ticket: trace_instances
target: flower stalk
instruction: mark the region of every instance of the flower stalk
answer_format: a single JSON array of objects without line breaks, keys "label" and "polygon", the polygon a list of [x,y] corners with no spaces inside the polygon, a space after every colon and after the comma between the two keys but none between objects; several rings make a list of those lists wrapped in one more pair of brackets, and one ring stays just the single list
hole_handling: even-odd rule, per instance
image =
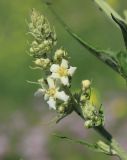
[{"label": "flower stalk", "polygon": [[[34,9],[33,10],[31,16],[30,22],[28,25],[29,29],[29,33],[32,37],[32,41],[30,45],[30,55],[33,56],[35,68],[39,68],[43,72],[41,80],[40,78],[37,82],[32,82],[39,85],[39,89],[35,92],[35,96],[42,96],[49,106],[49,108],[55,110],[58,116],[57,123],[62,119],[70,114],[74,111],[84,120],[84,126],[87,128],[92,128],[96,130],[107,142],[107,144],[103,142],[98,142],[97,145],[102,152],[102,149],[105,154],[119,156],[123,160],[127,160],[127,156],[123,150],[119,146],[109,133],[105,130],[104,125],[104,115],[102,105],[98,107],[91,103],[90,99],[92,90],[91,89],[91,81],[87,80],[83,80],[81,84],[80,91],[72,94],[71,87],[71,83],[75,72],[77,68],[70,65],[69,58],[70,58],[66,50],[60,47],[56,49],[57,41],[57,37],[54,28],[51,27],[47,19],[42,15]],[[108,149],[111,148],[111,152],[110,149]]]}]

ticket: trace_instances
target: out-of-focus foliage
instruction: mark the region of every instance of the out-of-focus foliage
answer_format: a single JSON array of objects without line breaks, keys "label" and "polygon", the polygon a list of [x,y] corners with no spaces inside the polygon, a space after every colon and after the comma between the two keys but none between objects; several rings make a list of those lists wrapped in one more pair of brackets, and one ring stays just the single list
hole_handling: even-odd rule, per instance
[{"label": "out-of-focus foliage", "polygon": [[[127,108],[126,110],[127,103],[125,89],[126,85],[123,79],[116,73],[93,57],[74,40],[68,35],[43,3],[42,0],[26,0],[19,1],[15,0],[11,1],[7,0],[0,0],[0,159],[7,160],[16,160],[22,158],[28,160],[74,160],[87,158],[92,159],[96,157],[96,159],[109,158],[106,156],[91,152],[81,146],[75,146],[66,142],[61,142],[49,135],[54,131],[53,129],[61,131],[66,134],[81,138],[81,137],[95,140],[97,137],[93,132],[84,130],[82,121],[75,115],[70,116],[69,118],[56,126],[51,127],[43,124],[42,120],[48,122],[52,119],[52,116],[47,113],[48,107],[44,104],[42,100],[35,98],[33,95],[37,87],[27,83],[26,80],[31,80],[33,81],[40,77],[40,71],[35,71],[28,68],[32,63],[32,59],[27,54],[28,49],[27,40],[29,36],[26,34],[28,29],[27,26],[27,20],[32,8],[35,8],[41,12],[49,18],[51,24],[55,26],[60,46],[64,46],[69,53],[71,57],[72,64],[78,67],[77,72],[73,81],[73,90],[77,90],[80,85],[82,79],[91,79],[93,86],[98,94],[93,96],[93,101],[100,103],[104,103],[107,121],[107,127],[109,127],[112,132],[119,134],[119,130],[125,128],[125,123],[121,123],[127,115]],[[82,38],[100,48],[119,50],[124,46],[119,29],[114,26],[95,6],[92,1],[86,0],[85,1],[79,0],[72,1],[64,0],[54,0],[54,6],[60,15],[73,30],[79,34]],[[127,4],[126,0],[107,0],[121,15],[123,10]],[[95,99],[99,96],[100,102]],[[122,133],[124,138],[126,131]],[[124,141],[122,138],[120,142]]]}]

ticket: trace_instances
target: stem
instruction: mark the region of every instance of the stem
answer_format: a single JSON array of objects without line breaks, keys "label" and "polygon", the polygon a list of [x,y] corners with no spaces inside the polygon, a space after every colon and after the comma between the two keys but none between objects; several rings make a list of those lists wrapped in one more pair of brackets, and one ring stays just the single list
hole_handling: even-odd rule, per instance
[{"label": "stem", "polygon": [[[99,127],[94,127],[94,130],[98,132],[108,143],[110,145],[111,149],[115,150],[117,154],[116,156],[119,157],[120,160],[127,160],[127,155],[125,151],[120,147],[118,143],[106,129],[102,126],[97,126]],[[82,110],[77,109],[76,105],[74,108],[76,113],[83,119],[85,120],[81,112],[80,111]]]},{"label": "stem", "polygon": [[[115,150],[117,154],[113,156],[115,156],[119,157],[120,160],[127,160],[127,155],[125,151],[120,147],[118,143],[106,129],[102,126],[97,126],[99,127],[94,127],[94,130],[98,132],[107,142],[111,148],[111,149]],[[69,89],[68,92],[73,101],[74,105],[75,106],[73,106],[76,113],[84,120],[85,120],[84,116],[83,116],[81,108],[80,108],[73,97],[73,95],[71,93]]]},{"label": "stem", "polygon": [[127,160],[127,155],[124,150],[120,147],[118,143],[107,130],[103,127],[96,127],[94,128],[95,130],[96,131],[108,142],[112,149],[114,149],[117,153],[117,157],[118,155],[120,159],[123,160]]}]

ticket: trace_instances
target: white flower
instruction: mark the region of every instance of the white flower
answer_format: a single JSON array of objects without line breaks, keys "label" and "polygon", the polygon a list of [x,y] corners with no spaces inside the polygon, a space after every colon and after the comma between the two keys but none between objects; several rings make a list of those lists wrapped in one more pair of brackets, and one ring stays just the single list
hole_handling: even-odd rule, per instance
[{"label": "white flower", "polygon": [[48,87],[38,89],[38,91],[34,94],[37,95],[44,95],[44,99],[48,101],[47,102],[50,108],[55,109],[56,109],[56,103],[57,99],[62,100],[60,101],[67,102],[69,98],[69,96],[63,91],[59,91],[59,87],[57,87],[54,80],[50,77],[47,78],[48,86]]},{"label": "white flower", "polygon": [[69,78],[68,77],[73,75],[76,69],[76,67],[72,67],[70,66],[69,68],[68,61],[64,59],[62,59],[62,61],[60,65],[58,64],[53,64],[50,69],[50,70],[52,73],[51,77],[55,79],[60,79],[62,83],[63,84],[67,86],[69,86]]}]

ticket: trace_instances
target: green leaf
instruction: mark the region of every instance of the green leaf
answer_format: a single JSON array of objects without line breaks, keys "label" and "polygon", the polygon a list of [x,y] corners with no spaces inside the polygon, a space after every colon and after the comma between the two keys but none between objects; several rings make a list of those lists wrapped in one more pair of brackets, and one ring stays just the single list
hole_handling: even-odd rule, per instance
[{"label": "green leaf", "polygon": [[[99,7],[99,9],[105,13],[109,18],[115,22],[116,22],[116,23],[120,28],[121,29],[124,40],[124,42],[127,49],[127,25],[126,20],[123,19],[111,6],[107,3],[105,2],[107,1],[101,0],[93,0]],[[125,15],[126,17],[126,13],[125,11]]]},{"label": "green leaf", "polygon": [[[125,62],[126,61],[122,62],[117,58],[120,57],[116,55],[119,55],[119,52],[115,52],[108,50],[101,50],[94,47],[89,44],[81,38],[75,33],[71,30],[71,29],[61,18],[55,11],[51,5],[50,4],[49,8],[54,15],[55,15],[57,19],[60,23],[71,36],[86,49],[92,54],[95,56],[104,63],[110,67],[115,71],[121,75],[125,80],[127,80],[127,76],[126,67],[124,69],[123,66],[127,66],[126,65],[127,63]],[[115,13],[116,17],[119,17],[115,11],[112,13]],[[110,14],[112,10],[110,7]],[[124,30],[125,33],[127,30],[124,28],[125,32]],[[125,51],[124,56],[125,58],[125,54],[127,54]],[[115,15],[111,15],[112,18]],[[126,41],[127,37],[127,35],[125,38]],[[104,5],[106,3],[105,1]],[[108,12],[107,10],[106,14]],[[121,22],[123,22],[122,20]],[[124,63],[124,65],[122,64]],[[99,3],[99,0],[98,1]],[[102,3],[103,5],[103,2]]]},{"label": "green leaf", "polygon": [[85,146],[92,150],[92,151],[99,152],[109,155],[114,156],[115,155],[116,157],[116,153],[109,145],[102,141],[100,141],[94,144],[89,143],[83,140],[76,140],[68,137],[55,134],[54,135],[54,136],[61,139],[70,141],[74,143],[80,144]]},{"label": "green leaf", "polygon": [[57,19],[60,23],[71,36],[77,41],[92,54],[95,56],[104,63],[111,67],[114,70],[119,73],[119,68],[117,60],[115,56],[118,53],[115,53],[111,51],[100,50],[94,47],[93,47],[85,41],[82,39],[75,33],[71,30],[69,26],[65,23],[64,22],[60,17],[55,11],[51,5],[50,4],[49,8],[54,15],[55,15]]},{"label": "green leaf", "polygon": [[109,17],[111,21],[112,20],[112,16],[110,15],[112,15],[118,19],[122,21],[124,21],[124,20],[112,7],[104,0],[93,0],[97,5],[101,11],[105,13],[108,17],[108,19]]},{"label": "green leaf", "polygon": [[125,20],[127,23],[127,10],[124,10],[123,15],[124,13]]},{"label": "green leaf", "polygon": [[124,38],[124,42],[127,49],[127,23],[126,23],[123,21],[117,18],[113,15],[112,16],[113,20],[118,24],[122,32],[123,38]]},{"label": "green leaf", "polygon": [[54,136],[61,139],[66,140],[79,144],[84,145],[89,148],[95,151],[101,151],[99,150],[98,149],[97,144],[91,144],[87,142],[86,142],[83,140],[75,140],[71,138],[65,136],[54,134]]},{"label": "green leaf", "polygon": [[121,75],[122,73],[127,81],[127,53],[125,52],[120,52],[117,54],[117,58],[119,62],[120,69]]}]

